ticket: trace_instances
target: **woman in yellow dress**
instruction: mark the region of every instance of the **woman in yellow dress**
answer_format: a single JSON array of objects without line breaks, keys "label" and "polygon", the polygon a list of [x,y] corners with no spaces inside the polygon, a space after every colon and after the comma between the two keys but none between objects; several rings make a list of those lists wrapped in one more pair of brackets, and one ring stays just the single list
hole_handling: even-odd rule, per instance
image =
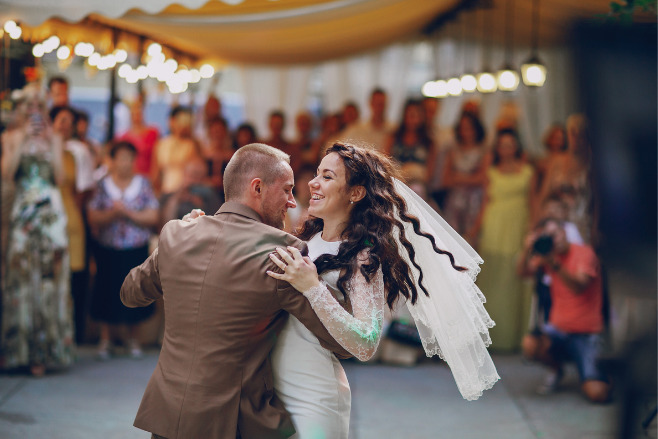
[{"label": "woman in yellow dress", "polygon": [[484,203],[473,233],[480,232],[479,251],[485,261],[478,279],[480,289],[487,292],[486,308],[497,325],[491,329],[492,349],[501,352],[512,352],[518,350],[525,328],[528,314],[524,292],[522,279],[517,276],[515,269],[516,257],[521,248],[527,231],[530,215],[530,197],[535,174],[532,167],[525,161],[523,151],[516,132],[510,129],[503,129],[498,132],[492,154],[492,163],[487,172],[486,194]]}]

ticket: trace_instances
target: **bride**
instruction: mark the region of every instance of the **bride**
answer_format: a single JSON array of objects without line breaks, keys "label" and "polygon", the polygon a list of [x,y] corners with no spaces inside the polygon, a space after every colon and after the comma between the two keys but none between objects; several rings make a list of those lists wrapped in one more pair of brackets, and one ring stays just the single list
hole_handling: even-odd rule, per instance
[{"label": "bride", "polygon": [[[384,307],[392,308],[398,300],[405,300],[416,322],[427,356],[438,355],[446,361],[464,398],[473,401],[500,379],[486,349],[490,342],[488,329],[494,325],[483,306],[484,298],[474,282],[482,261],[475,251],[437,214],[406,186],[395,178],[396,172],[390,160],[378,152],[344,143],[335,143],[327,152],[319,167],[317,176],[309,183],[312,195],[308,212],[310,217],[296,235],[308,242],[309,256],[304,258],[295,248],[280,249],[269,257],[284,273],[267,272],[271,276],[288,282],[305,296],[332,336],[347,350],[360,360],[368,360],[375,352],[382,334]],[[272,354],[276,391],[291,415],[297,431],[294,439],[323,438],[347,439],[351,401],[349,385],[342,366],[331,352],[321,347],[316,337],[296,319],[290,315]]]}]

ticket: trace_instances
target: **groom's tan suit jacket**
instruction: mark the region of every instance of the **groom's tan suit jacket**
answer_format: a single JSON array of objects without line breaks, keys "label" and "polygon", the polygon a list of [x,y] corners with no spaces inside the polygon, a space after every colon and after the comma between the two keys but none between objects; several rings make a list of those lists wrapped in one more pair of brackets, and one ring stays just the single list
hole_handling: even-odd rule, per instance
[{"label": "groom's tan suit jacket", "polygon": [[163,344],[156,368],[146,388],[134,425],[139,428],[169,439],[235,439],[238,435],[243,439],[285,438],[295,433],[289,416],[273,391],[273,379],[269,354],[289,313],[295,316],[317,336],[323,346],[343,357],[351,356],[328,333],[304,297],[287,283],[270,278],[265,271],[275,269],[268,256],[275,248],[290,245],[303,249],[306,244],[286,233],[263,223],[255,211],[239,203],[226,202],[214,216],[204,216],[193,222],[169,221],[161,232],[158,249],[140,266],[133,269],[126,278],[121,290],[121,300],[128,307],[145,306],[160,298],[164,299],[165,325]]}]

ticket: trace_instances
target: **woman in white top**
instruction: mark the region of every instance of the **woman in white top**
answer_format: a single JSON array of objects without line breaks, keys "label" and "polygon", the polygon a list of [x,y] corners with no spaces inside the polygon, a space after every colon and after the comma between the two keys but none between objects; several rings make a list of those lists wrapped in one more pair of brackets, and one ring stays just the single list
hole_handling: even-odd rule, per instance
[{"label": "woman in white top", "polygon": [[[285,273],[268,273],[273,277],[287,281],[308,298],[313,308],[333,337],[347,350],[360,360],[368,360],[375,352],[382,333],[384,306],[391,308],[401,297],[406,301],[415,320],[428,355],[439,354],[450,365],[459,388],[466,399],[475,399],[499,378],[486,349],[489,343],[488,328],[493,325],[482,305],[484,298],[474,283],[481,259],[446,223],[406,186],[395,179],[396,172],[390,160],[379,152],[336,142],[321,162],[317,175],[309,184],[311,191],[309,217],[297,235],[308,242],[309,256],[303,258],[297,249],[280,250],[270,257]],[[276,391],[291,415],[297,431],[294,438],[307,439],[320,437],[342,439],[348,438],[350,402],[349,384],[339,362],[301,323],[291,316],[281,334],[273,353],[273,366]]]}]

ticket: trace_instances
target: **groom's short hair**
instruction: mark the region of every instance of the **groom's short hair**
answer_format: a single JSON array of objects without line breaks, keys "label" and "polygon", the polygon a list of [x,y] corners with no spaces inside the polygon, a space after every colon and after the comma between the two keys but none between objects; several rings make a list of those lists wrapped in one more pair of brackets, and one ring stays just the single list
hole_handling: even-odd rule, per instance
[{"label": "groom's short hair", "polygon": [[239,148],[233,155],[226,167],[223,178],[225,201],[236,200],[242,198],[250,182],[255,178],[260,178],[265,185],[270,184],[278,179],[285,172],[286,168],[280,162],[290,163],[290,156],[277,148],[261,143],[252,143]]}]

